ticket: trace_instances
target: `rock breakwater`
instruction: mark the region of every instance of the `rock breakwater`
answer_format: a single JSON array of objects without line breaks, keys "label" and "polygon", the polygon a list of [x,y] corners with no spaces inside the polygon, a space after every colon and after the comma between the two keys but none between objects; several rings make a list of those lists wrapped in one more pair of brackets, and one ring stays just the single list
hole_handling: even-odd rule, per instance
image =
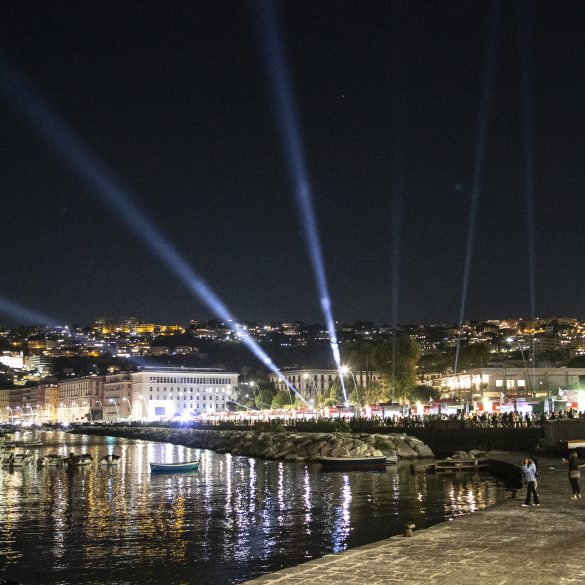
[{"label": "rock breakwater", "polygon": [[209,449],[217,452],[271,459],[294,461],[314,461],[322,457],[355,457],[396,456],[403,459],[425,458],[434,456],[432,450],[420,440],[402,433],[384,434],[332,433],[306,433],[282,431],[273,432],[183,429],[153,427],[83,426],[72,432],[87,434],[116,436],[133,439],[173,443],[193,448]]}]

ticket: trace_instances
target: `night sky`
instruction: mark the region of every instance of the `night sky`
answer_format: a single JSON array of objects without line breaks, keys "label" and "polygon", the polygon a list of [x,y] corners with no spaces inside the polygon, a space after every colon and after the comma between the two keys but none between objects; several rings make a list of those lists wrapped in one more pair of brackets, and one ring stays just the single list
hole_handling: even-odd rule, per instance
[{"label": "night sky", "polygon": [[[1,55],[34,84],[240,319],[323,321],[271,99],[253,5],[238,1],[35,2],[6,0],[0,4]],[[487,1],[292,1],[280,3],[281,24],[317,212],[335,319],[340,321],[369,320],[387,324],[392,321],[393,191],[398,185],[401,194],[399,324],[458,321],[486,44],[490,30]],[[585,317],[584,219],[585,154],[585,2],[503,2],[501,6],[494,77],[466,318],[475,319],[530,315],[521,61],[521,23],[529,18],[531,127],[534,138],[534,218],[537,314]],[[1,241],[0,294],[62,320],[84,324],[99,315],[135,315],[149,321],[186,322],[190,319],[214,317],[53,152],[1,95],[0,192]]]}]

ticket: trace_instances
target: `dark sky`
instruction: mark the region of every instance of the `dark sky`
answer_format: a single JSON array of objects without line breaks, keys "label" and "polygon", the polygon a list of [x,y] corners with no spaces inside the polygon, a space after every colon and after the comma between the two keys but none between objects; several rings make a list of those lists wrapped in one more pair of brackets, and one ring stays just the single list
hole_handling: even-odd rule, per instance
[{"label": "dark sky", "polygon": [[[33,2],[4,0],[0,6],[1,51],[38,88],[240,319],[323,321],[272,106],[252,6],[240,1]],[[487,1],[292,1],[281,3],[282,27],[316,205],[335,318],[391,322],[393,184],[398,151],[402,200],[399,323],[458,321],[486,41],[490,30]],[[531,15],[534,23],[530,37],[535,203],[536,313],[585,317],[584,237],[585,137],[585,4],[581,1],[550,2],[503,2],[502,7],[476,236],[466,316],[472,319],[530,315],[519,25]],[[86,323],[97,315],[136,315],[150,321],[182,321],[213,316],[88,188],[1,98],[2,138],[0,142],[0,199],[1,235],[0,294],[62,319]]]}]

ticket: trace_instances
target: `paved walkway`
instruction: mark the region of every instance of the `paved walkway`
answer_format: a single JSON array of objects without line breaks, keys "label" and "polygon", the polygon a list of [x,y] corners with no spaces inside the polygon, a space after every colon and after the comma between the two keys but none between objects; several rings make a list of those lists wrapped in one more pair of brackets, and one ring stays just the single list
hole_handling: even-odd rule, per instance
[{"label": "paved walkway", "polygon": [[[285,585],[346,585],[353,584],[376,585],[397,584],[422,585],[437,584],[460,585],[504,585],[585,584],[585,499],[572,501],[567,469],[558,458],[539,457],[541,475],[537,483],[541,506],[528,508],[520,507],[525,495],[525,489],[518,493],[518,499],[509,499],[488,509],[414,533],[412,538],[396,537],[321,558],[249,581],[248,585],[272,584]],[[505,454],[500,457],[517,463],[521,454]],[[585,495],[585,478],[579,482]]]}]

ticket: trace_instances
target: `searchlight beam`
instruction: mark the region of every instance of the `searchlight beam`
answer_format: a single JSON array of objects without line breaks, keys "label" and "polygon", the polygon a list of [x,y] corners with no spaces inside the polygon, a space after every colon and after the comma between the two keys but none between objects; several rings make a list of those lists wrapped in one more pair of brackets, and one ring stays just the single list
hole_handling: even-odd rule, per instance
[{"label": "searchlight beam", "polygon": [[269,79],[273,103],[281,138],[285,151],[289,177],[293,188],[310,258],[321,307],[328,332],[332,352],[340,380],[345,405],[349,405],[344,381],[338,340],[332,310],[311,187],[299,128],[297,112],[285,57],[285,53],[279,28],[277,14],[272,0],[256,0],[254,3],[259,32],[262,43],[262,53]]},{"label": "searchlight beam", "polygon": [[236,320],[227,307],[200,275],[194,270],[183,256],[140,207],[132,197],[85,146],[60,116],[41,96],[30,83],[26,80],[2,57],[0,61],[0,85],[9,103],[44,140],[52,147],[61,160],[83,180],[106,206],[129,226],[133,232],[185,285],[210,310],[225,321],[254,355],[306,404],[304,399],[282,374],[260,345],[245,332],[235,328]]},{"label": "searchlight beam", "polygon": [[499,0],[489,3],[490,11],[489,35],[485,50],[482,91],[480,101],[479,124],[475,153],[470,201],[470,208],[467,235],[467,244],[465,254],[458,336],[455,355],[454,371],[457,375],[462,329],[465,315],[473,254],[478,213],[483,177],[483,171],[487,138],[487,133],[495,71],[500,5]]}]

